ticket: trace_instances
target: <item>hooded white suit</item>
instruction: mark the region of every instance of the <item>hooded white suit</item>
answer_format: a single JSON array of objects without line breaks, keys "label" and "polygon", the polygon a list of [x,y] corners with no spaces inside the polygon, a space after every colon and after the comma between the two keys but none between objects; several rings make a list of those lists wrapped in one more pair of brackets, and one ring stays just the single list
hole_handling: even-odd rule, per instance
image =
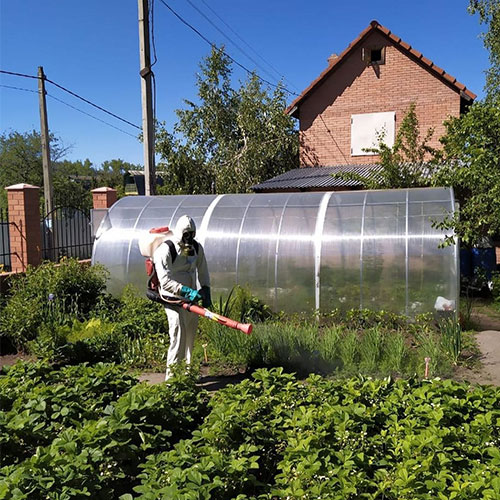
[{"label": "hooded white suit", "polygon": [[[174,244],[177,252],[174,262],[169,247],[166,243],[161,244],[155,251],[153,255],[153,260],[160,284],[160,295],[165,298],[181,298],[180,294],[182,286],[187,286],[193,289],[197,289],[197,280],[201,287],[209,287],[210,283],[208,269],[203,247],[198,242],[198,251],[191,255],[187,255],[187,249],[182,239],[183,235],[186,231],[196,232],[195,222],[189,217],[185,215],[178,220],[171,240]],[[166,380],[171,375],[169,367],[184,360],[190,365],[196,330],[198,323],[198,315],[189,312],[181,307],[165,305],[165,309],[169,325],[170,344],[167,357]]]}]

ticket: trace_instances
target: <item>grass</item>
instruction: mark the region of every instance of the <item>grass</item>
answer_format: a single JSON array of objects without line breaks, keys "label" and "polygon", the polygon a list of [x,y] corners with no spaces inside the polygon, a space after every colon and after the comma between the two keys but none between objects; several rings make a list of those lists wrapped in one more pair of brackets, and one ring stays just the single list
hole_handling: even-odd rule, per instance
[{"label": "grass", "polygon": [[457,352],[450,347],[456,345],[444,342],[444,336],[433,328],[392,329],[377,325],[364,329],[353,329],[340,324],[320,328],[316,322],[295,322],[282,320],[255,325],[251,337],[212,322],[202,324],[203,335],[198,344],[205,343],[209,364],[219,367],[224,364],[238,366],[244,365],[251,368],[280,366],[304,376],[310,373],[349,375],[358,373],[377,376],[409,376],[416,374],[423,377],[425,367],[425,357],[431,358],[430,365],[431,376],[449,376],[453,370],[452,365],[458,362]]}]

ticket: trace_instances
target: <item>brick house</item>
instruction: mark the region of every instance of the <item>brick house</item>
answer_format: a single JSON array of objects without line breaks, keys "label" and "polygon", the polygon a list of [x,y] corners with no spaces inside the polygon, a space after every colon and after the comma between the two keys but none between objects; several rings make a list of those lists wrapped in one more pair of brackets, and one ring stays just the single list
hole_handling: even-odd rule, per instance
[{"label": "brick house", "polygon": [[[397,36],[375,20],[339,55],[330,55],[328,67],[291,103],[286,112],[299,120],[300,154],[300,169],[288,172],[253,188],[257,191],[335,189],[351,189],[358,186],[347,183],[341,184],[330,175],[333,170],[351,170],[362,174],[368,168],[373,168],[379,157],[363,150],[377,144],[377,132],[384,131],[386,144],[392,146],[398,128],[410,105],[414,101],[422,135],[431,127],[435,130],[429,146],[439,147],[439,138],[446,132],[443,123],[449,116],[457,116],[465,112],[476,96],[462,84]],[[312,172],[302,167],[327,167]]]}]

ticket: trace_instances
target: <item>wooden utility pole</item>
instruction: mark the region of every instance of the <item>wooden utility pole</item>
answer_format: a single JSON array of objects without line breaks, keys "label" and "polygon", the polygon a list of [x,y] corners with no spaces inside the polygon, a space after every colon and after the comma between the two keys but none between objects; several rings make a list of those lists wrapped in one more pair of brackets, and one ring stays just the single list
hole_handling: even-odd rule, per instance
[{"label": "wooden utility pole", "polygon": [[148,0],[138,0],[139,22],[140,58],[141,93],[142,95],[142,112],[144,156],[145,193],[147,195],[155,195],[155,183],[156,179],[155,170],[155,138],[152,95],[152,75],[150,59],[150,44],[149,13]]},{"label": "wooden utility pole", "polygon": [[38,73],[39,104],[40,114],[40,124],[41,132],[42,154],[43,176],[44,189],[45,207],[46,215],[53,211],[53,194],[52,179],[50,155],[50,142],[46,104],[45,77],[42,66],[38,66]]}]

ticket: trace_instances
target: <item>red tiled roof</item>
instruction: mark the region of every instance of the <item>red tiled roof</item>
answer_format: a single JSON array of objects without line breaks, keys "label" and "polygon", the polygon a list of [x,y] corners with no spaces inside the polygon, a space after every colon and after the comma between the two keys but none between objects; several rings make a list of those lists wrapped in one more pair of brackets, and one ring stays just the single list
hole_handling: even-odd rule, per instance
[{"label": "red tiled roof", "polygon": [[458,92],[461,92],[473,101],[477,96],[454,78],[421,54],[421,53],[405,42],[385,27],[381,25],[374,19],[367,28],[361,32],[359,36],[353,41],[348,46],[337,58],[330,60],[329,65],[286,109],[286,113],[291,114],[297,105],[340,64],[343,59],[356,47],[361,40],[371,32],[376,30],[388,37],[395,45],[415,58],[430,70],[456,88]]}]

